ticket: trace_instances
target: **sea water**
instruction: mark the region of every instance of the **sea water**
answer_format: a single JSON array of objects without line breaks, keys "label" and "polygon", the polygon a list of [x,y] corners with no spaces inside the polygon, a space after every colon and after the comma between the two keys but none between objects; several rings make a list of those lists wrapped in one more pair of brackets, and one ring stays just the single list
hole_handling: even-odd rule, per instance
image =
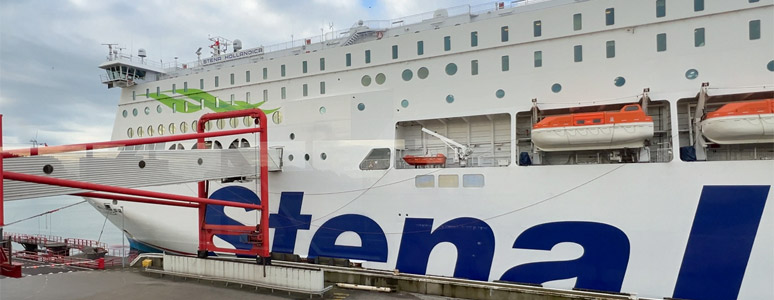
[{"label": "sea water", "polygon": [[[121,249],[123,237],[121,229],[115,226],[88,203],[84,202],[79,204],[37,217],[4,227],[3,232],[11,233],[60,236],[64,238],[78,238],[98,241],[106,243],[110,249]],[[22,200],[4,202],[5,220],[6,224],[83,201],[82,197],[68,196],[56,196],[52,197]],[[21,250],[20,245],[14,244],[14,250]],[[128,248],[129,243],[124,240],[123,245]]]}]

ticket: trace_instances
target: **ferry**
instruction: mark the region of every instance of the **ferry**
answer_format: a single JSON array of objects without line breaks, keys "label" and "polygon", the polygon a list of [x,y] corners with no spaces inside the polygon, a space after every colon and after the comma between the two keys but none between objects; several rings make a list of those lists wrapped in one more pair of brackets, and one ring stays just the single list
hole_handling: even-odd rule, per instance
[{"label": "ferry", "polygon": [[[243,41],[212,36],[208,53],[189,63],[157,64],[150,52],[125,53],[113,45],[103,65],[103,84],[121,90],[111,139],[120,140],[191,133],[202,114],[260,107],[268,116],[269,150],[277,168],[269,172],[270,250],[311,259],[319,257],[345,258],[368,268],[406,273],[632,294],[638,297],[694,299],[774,299],[774,204],[774,135],[771,104],[774,97],[774,0],[641,0],[523,0],[451,7],[393,20],[355,21],[351,28],[277,45],[243,48]],[[134,249],[196,255],[198,245],[197,216],[194,209],[88,198],[90,204],[126,233]],[[209,180],[210,198],[255,204],[259,202],[255,176]],[[210,206],[207,223],[257,225],[256,211]],[[254,135],[236,137],[208,139],[210,149],[257,149]],[[197,151],[193,141],[123,148],[124,152],[145,150]],[[211,131],[255,126],[248,118],[211,121],[205,127]],[[196,196],[196,185],[192,184],[162,184],[149,190]],[[249,247],[246,241],[232,236],[213,240],[222,248]]]}]

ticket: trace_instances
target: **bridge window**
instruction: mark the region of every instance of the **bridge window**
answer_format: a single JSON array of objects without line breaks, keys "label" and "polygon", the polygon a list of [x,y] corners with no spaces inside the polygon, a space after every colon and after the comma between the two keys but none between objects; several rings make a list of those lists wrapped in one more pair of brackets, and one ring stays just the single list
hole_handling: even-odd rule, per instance
[{"label": "bridge window", "polygon": [[656,17],[658,18],[662,17],[665,17],[666,13],[666,0],[656,0]]},{"label": "bridge window", "polygon": [[389,148],[373,148],[362,161],[359,166],[361,170],[385,170],[389,168],[390,164],[390,158],[391,152]]},{"label": "bridge window", "polygon": [[607,8],[605,11],[605,22],[607,26],[614,25],[615,23],[615,21],[614,8]]},{"label": "bridge window", "polygon": [[472,31],[470,35],[471,47],[477,47],[478,45],[478,35],[477,31]]}]

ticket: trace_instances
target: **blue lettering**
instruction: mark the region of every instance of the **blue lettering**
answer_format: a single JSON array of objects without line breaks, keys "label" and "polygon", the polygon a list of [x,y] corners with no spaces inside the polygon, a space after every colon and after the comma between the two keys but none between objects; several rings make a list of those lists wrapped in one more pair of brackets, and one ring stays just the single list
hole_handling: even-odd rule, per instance
[{"label": "blue lettering", "polygon": [[[252,190],[239,186],[229,186],[217,190],[208,198],[241,203],[260,204],[260,199]],[[207,205],[205,220],[206,224],[231,225],[245,225],[226,216],[223,205]],[[220,238],[234,246],[237,249],[251,249],[253,245],[245,243],[246,237],[235,235],[216,235]],[[245,209],[246,212],[253,211],[253,209]]]},{"label": "blue lettering", "polygon": [[[311,243],[308,256],[313,258],[319,256],[343,258],[356,259],[380,262],[386,262],[388,254],[388,246],[385,234],[382,229],[376,222],[369,218],[361,215],[353,214],[345,214],[333,218],[325,222],[315,233]],[[344,232],[354,232],[360,237],[361,243],[361,247],[337,245],[335,243],[337,238]]]},{"label": "blue lettering", "polygon": [[769,191],[770,186],[705,186],[702,192],[686,248],[673,296],[674,298],[695,299],[736,299],[738,295]]},{"label": "blue lettering", "polygon": [[443,224],[431,233],[433,219],[407,218],[405,222],[397,264],[396,268],[402,272],[425,275],[430,254],[437,243],[448,242],[455,246],[458,254],[454,273],[454,277],[466,278],[476,280],[488,280],[493,259],[495,243],[494,235],[490,227],[483,221],[473,218],[459,218],[451,220]]},{"label": "blue lettering", "polygon": [[301,210],[303,198],[303,192],[283,192],[281,196],[278,214],[270,214],[269,221],[269,227],[275,229],[273,239],[272,252],[294,253],[295,244],[298,230],[310,230],[311,215],[301,215]]},{"label": "blue lettering", "polygon": [[575,287],[603,291],[620,292],[629,258],[630,246],[627,236],[617,228],[606,224],[589,222],[557,222],[537,225],[526,230],[514,241],[513,248],[540,250],[550,250],[556,245],[563,242],[570,242],[578,244],[584,248],[583,255],[578,259],[567,261],[545,262],[530,263],[514,267],[504,273],[500,280],[516,282],[541,284],[550,281],[577,277]]}]

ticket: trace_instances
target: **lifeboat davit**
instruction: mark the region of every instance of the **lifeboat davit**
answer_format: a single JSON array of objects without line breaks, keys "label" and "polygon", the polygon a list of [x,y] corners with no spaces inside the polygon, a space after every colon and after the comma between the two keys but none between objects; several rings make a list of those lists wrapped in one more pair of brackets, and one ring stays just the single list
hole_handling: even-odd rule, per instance
[{"label": "lifeboat davit", "polygon": [[709,140],[718,144],[738,144],[761,143],[774,143],[774,99],[768,99],[764,100],[750,101],[730,103],[726,104],[714,112],[709,112],[701,123],[701,130],[703,135]]},{"label": "lifeboat davit", "polygon": [[415,166],[439,165],[445,165],[446,161],[446,156],[440,153],[435,156],[419,156],[407,155],[403,157],[403,160],[410,165]]},{"label": "lifeboat davit", "polygon": [[546,117],[533,126],[532,140],[536,147],[542,151],[567,151],[636,148],[644,147],[645,140],[652,138],[654,131],[653,119],[647,115],[638,104],[625,105],[619,112],[605,112],[581,113]]}]

